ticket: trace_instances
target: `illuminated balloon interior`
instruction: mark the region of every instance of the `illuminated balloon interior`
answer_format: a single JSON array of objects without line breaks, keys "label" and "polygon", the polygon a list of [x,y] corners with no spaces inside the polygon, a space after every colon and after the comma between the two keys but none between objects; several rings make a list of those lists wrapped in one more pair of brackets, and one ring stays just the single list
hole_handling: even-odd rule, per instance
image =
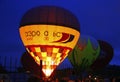
[{"label": "illuminated balloon interior", "polygon": [[20,29],[19,27],[20,34],[21,40],[22,38],[23,43],[27,50],[34,59],[37,64],[40,65],[40,61],[42,60],[42,70],[45,74],[48,78],[49,77],[55,68],[65,59],[69,52],[73,49],[77,42],[79,37],[80,37],[80,28],[79,23],[76,17],[69,11],[63,8],[58,7],[54,6],[42,6],[40,7],[36,7],[31,9],[27,12],[25,14],[22,19],[20,23]]},{"label": "illuminated balloon interior", "polygon": [[73,29],[66,27],[61,26],[47,25],[30,25],[28,26],[24,26],[20,28],[20,32],[21,38],[27,50],[34,59],[37,64],[40,65],[40,60],[42,60],[42,68],[43,66],[42,70],[48,78],[49,75],[50,76],[53,71],[66,57],[70,51],[71,51],[78,39],[80,34],[79,33],[79,32]]},{"label": "illuminated balloon interior", "polygon": [[63,47],[49,46],[26,46],[27,51],[30,53],[35,60],[37,64],[40,64],[40,60],[42,60],[42,65],[43,69],[42,67],[43,72],[47,75],[45,76],[50,76],[53,71],[56,67],[57,66],[58,66],[60,62],[64,60],[68,54],[68,52],[72,49],[70,49]]}]

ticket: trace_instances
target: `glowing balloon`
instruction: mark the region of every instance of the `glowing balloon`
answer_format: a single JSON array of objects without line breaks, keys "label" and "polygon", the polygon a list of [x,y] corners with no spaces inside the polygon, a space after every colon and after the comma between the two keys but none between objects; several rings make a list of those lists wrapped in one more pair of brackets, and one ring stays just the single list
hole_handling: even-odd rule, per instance
[{"label": "glowing balloon", "polygon": [[79,23],[76,17],[69,11],[63,8],[52,6],[40,6],[42,7],[38,7],[30,9],[23,17],[20,23],[20,29],[19,27],[20,34],[21,40],[22,38],[23,43],[27,50],[34,59],[39,66],[40,64],[40,60],[42,60],[42,66],[43,66],[42,70],[45,74],[46,76],[50,76],[53,71],[56,67],[57,66],[65,59],[68,54],[74,47],[80,36],[80,30]]},{"label": "glowing balloon", "polygon": [[103,68],[108,65],[111,60],[113,57],[114,51],[112,47],[108,42],[100,40],[98,40],[98,41],[100,45],[100,53],[98,57],[93,63],[91,66],[91,69],[94,70],[98,70]]},{"label": "glowing balloon", "polygon": [[70,54],[69,56],[68,54],[68,58],[71,63],[76,70],[77,72],[77,69],[80,73],[80,71],[84,71],[86,68],[90,67],[90,66],[95,60],[98,56],[100,51],[100,47],[98,42],[97,41],[97,40],[92,37],[83,35],[80,36],[82,37],[80,37],[78,42],[75,47]]}]

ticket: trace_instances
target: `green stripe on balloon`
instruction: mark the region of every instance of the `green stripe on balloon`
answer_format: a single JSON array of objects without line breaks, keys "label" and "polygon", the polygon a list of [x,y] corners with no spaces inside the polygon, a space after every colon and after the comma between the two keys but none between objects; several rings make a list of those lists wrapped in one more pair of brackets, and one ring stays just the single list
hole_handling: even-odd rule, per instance
[{"label": "green stripe on balloon", "polygon": [[94,48],[93,44],[90,40],[90,38],[88,38],[86,46],[85,45],[84,49],[80,49],[79,44],[80,44],[78,40],[78,42],[74,49],[72,51],[69,55],[68,58],[72,65],[76,70],[82,71],[88,68],[88,66],[89,68],[91,64],[95,61],[98,56],[100,52],[100,48],[99,43],[97,47],[98,48]]}]

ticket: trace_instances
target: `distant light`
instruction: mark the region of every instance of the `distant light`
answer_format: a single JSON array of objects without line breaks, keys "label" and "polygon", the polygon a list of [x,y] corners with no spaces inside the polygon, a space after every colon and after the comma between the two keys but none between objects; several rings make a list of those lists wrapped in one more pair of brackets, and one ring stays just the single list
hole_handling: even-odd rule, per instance
[{"label": "distant light", "polygon": [[89,75],[89,78],[91,78],[91,75]]},{"label": "distant light", "polygon": [[93,78],[96,80],[97,80],[97,77]]}]

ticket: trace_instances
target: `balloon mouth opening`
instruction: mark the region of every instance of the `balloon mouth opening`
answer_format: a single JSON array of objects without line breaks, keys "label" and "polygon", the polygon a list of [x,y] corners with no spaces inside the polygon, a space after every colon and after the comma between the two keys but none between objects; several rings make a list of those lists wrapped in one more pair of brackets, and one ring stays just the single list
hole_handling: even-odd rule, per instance
[{"label": "balloon mouth opening", "polygon": [[41,67],[42,65],[42,70],[46,77],[49,77],[57,66],[64,60],[72,49],[67,47],[57,46],[53,46],[49,45],[51,46],[45,45],[28,45],[30,46],[26,46],[27,51],[28,51],[38,65],[40,66],[41,63],[40,62],[42,59],[42,64]]}]

